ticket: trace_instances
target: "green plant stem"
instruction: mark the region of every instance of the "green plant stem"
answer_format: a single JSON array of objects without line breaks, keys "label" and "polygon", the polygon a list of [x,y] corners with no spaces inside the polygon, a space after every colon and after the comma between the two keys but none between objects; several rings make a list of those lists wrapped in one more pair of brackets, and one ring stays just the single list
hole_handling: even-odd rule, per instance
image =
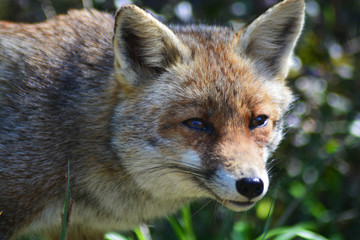
[{"label": "green plant stem", "polygon": [[69,214],[69,197],[70,193],[69,195],[70,175],[70,165],[68,160],[67,175],[67,181],[66,194],[64,208],[62,223],[61,240],[65,240],[66,238],[66,233],[68,224]]}]

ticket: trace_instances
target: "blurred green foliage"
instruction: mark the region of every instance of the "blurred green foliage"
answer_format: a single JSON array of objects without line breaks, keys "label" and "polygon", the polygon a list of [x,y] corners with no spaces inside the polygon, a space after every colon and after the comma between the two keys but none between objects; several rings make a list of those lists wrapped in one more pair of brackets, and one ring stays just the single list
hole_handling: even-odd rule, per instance
[{"label": "blurred green foliage", "polygon": [[[308,0],[306,26],[298,45],[292,71],[289,77],[289,83],[297,94],[298,100],[288,118],[287,135],[271,164],[272,185],[268,196],[253,209],[246,213],[234,213],[211,201],[199,202],[191,205],[192,214],[188,207],[168,221],[161,220],[150,227],[151,239],[195,239],[249,239],[310,239],[355,240],[360,238],[360,76],[360,0],[343,1],[339,0]],[[169,0],[82,0],[0,0],[0,19],[25,22],[41,21],[72,8],[92,7],[114,13],[121,4],[131,2],[156,13],[169,22],[193,22],[204,21],[210,24],[246,23],[275,3],[275,0],[191,0],[187,1]],[[127,237],[131,239],[149,239],[142,235],[141,227]],[[113,235],[107,239],[122,239],[118,236]]]}]

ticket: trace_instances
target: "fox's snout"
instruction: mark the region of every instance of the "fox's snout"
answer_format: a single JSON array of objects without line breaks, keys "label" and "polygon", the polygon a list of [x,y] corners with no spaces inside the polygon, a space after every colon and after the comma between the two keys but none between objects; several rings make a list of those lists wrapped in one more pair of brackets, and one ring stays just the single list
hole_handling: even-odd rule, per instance
[{"label": "fox's snout", "polygon": [[[207,185],[210,191],[220,203],[233,210],[238,211],[243,211],[249,208],[264,197],[268,189],[269,183],[269,179],[264,162],[262,165],[258,163],[253,165],[249,164],[243,164],[246,166],[236,168],[236,170],[230,168],[226,168],[224,165],[218,167],[219,169],[215,171]],[[239,160],[239,165],[243,162]]]},{"label": "fox's snout", "polygon": [[261,171],[253,169],[254,171],[249,170],[249,172],[259,172],[255,174],[248,174],[246,173],[241,176],[235,176],[230,172],[224,169],[219,170],[214,172],[213,177],[211,177],[209,182],[206,184],[210,192],[216,200],[225,206],[235,211],[243,211],[248,209],[252,207],[253,205],[264,197],[267,191],[269,183],[268,175],[265,170]]}]

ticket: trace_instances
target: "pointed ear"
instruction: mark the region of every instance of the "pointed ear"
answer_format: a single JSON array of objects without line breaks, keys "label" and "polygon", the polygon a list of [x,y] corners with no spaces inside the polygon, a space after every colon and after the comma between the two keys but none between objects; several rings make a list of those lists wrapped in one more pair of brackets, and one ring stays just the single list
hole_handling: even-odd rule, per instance
[{"label": "pointed ear", "polygon": [[114,44],[115,62],[116,71],[122,76],[117,77],[125,81],[132,86],[140,84],[146,84],[146,80],[152,79],[160,74],[170,66],[179,62],[187,55],[189,50],[182,43],[174,33],[166,26],[156,19],[150,14],[134,5],[125,5],[117,11],[115,22]]},{"label": "pointed ear", "polygon": [[271,8],[247,26],[240,30],[238,35],[239,37],[235,48],[237,53],[246,58],[250,58],[254,62],[258,72],[263,74],[267,77],[279,79],[283,79],[287,76],[293,51],[302,29],[304,21],[304,11],[305,5],[303,0],[285,0]]}]

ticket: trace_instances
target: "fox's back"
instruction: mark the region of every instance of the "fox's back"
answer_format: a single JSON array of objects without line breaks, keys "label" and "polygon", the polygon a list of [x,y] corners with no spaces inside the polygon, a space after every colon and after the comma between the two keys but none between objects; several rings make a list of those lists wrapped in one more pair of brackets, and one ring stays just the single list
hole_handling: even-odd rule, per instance
[{"label": "fox's back", "polygon": [[78,78],[94,78],[99,71],[108,72],[108,68],[112,68],[113,57],[112,46],[113,17],[108,14],[98,12],[94,10],[90,11],[80,10],[72,10],[66,15],[61,15],[51,20],[45,22],[34,24],[21,24],[0,21],[0,66],[2,70],[0,73],[1,82],[8,81],[16,81],[13,85],[23,82],[30,82],[28,86],[35,90],[39,86],[43,87],[50,86],[65,79],[72,79],[74,83]]}]

